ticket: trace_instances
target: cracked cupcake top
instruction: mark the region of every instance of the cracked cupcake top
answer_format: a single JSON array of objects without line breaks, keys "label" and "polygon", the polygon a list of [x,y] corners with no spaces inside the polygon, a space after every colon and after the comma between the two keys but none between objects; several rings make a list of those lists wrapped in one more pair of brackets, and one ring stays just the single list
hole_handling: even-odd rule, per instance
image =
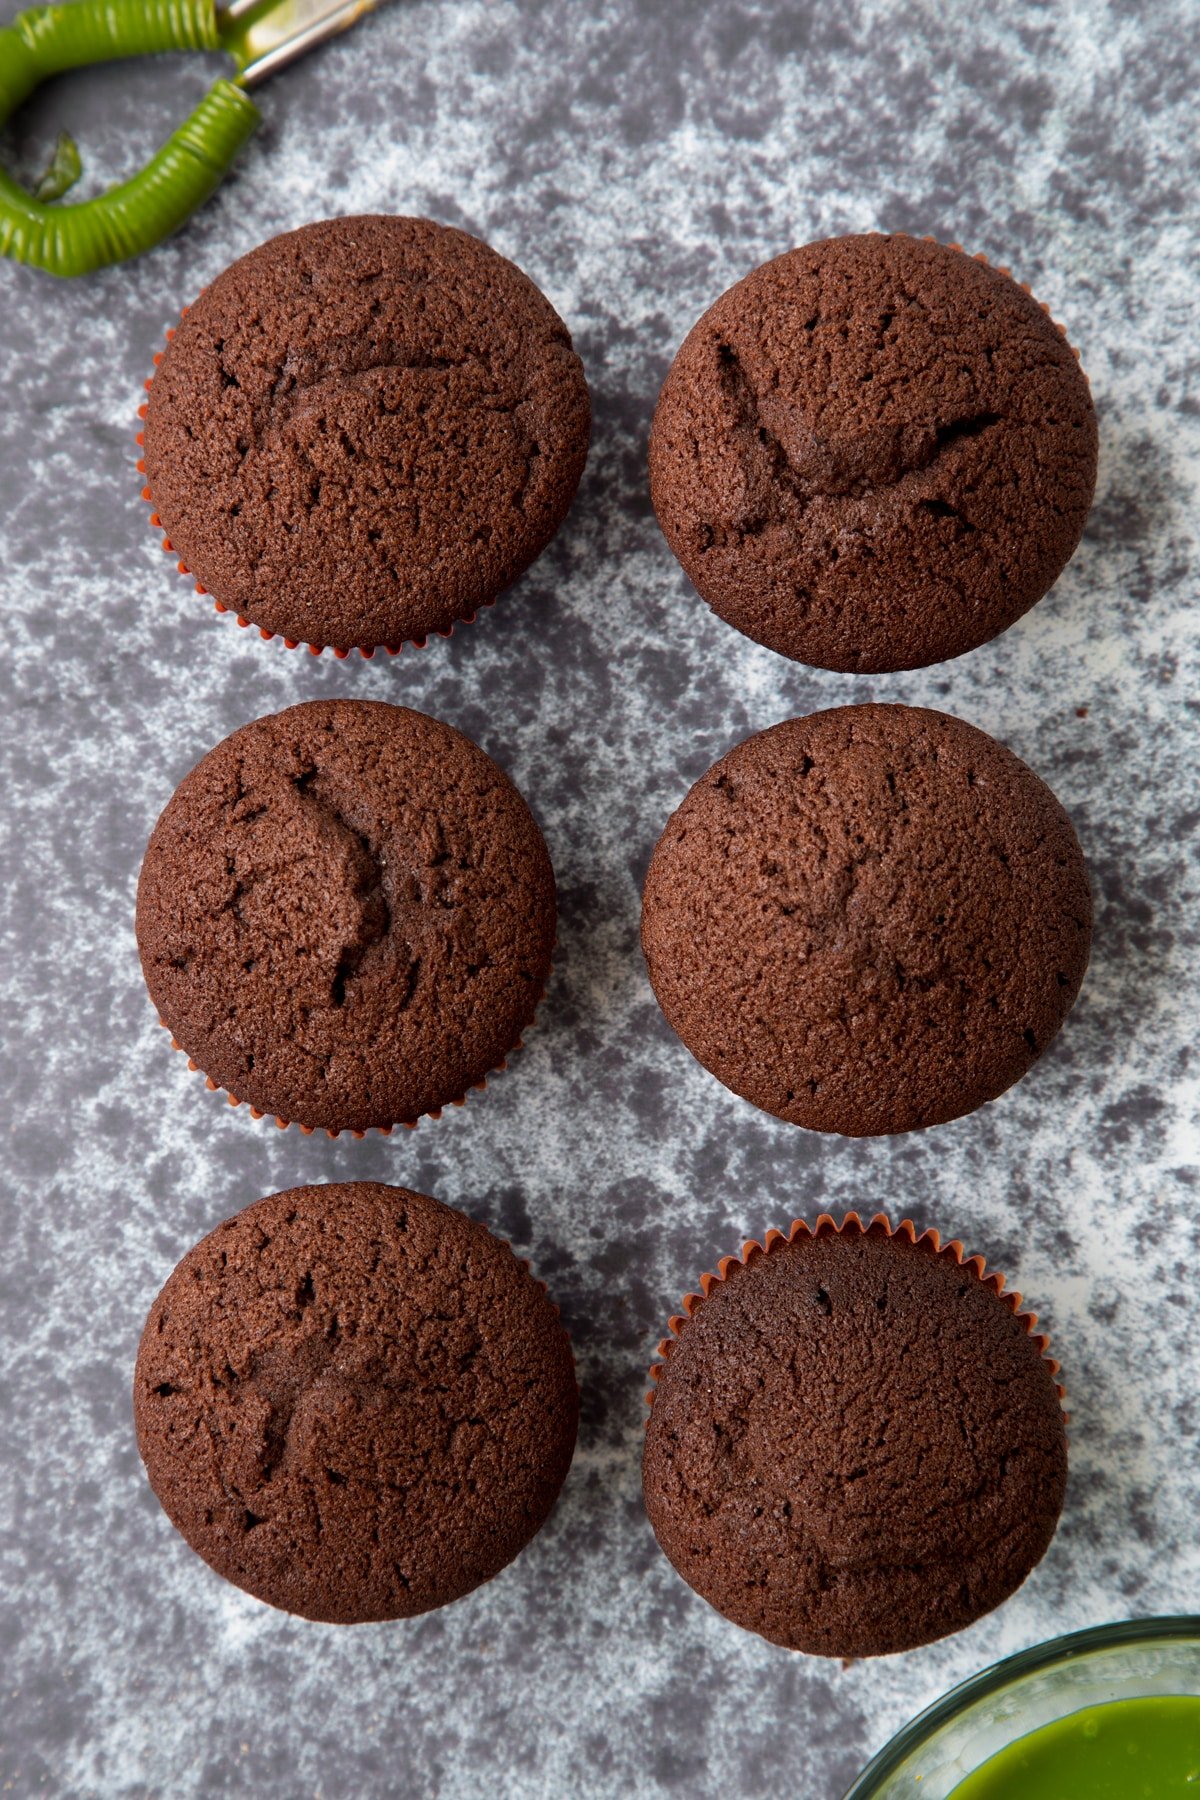
[{"label": "cracked cupcake top", "polygon": [[495,1575],[531,1540],[549,1515],[570,1465],[576,1435],[578,1395],[569,1340],[545,1291],[504,1243],[462,1213],[417,1193],[369,1182],[299,1188],[263,1199],[221,1225],[185,1255],[150,1309],[133,1378],[138,1444],[158,1500],[190,1545],[219,1573],[264,1601],[309,1618],[342,1624],[411,1616],[456,1599]]},{"label": "cracked cupcake top", "polygon": [[1003,745],[966,723],[941,713],[898,705],[861,705],[788,720],[739,744],[698,781],[666,826],[651,862],[644,890],[642,938],[650,979],[664,1014],[694,1055],[734,1092],[793,1124],[855,1136],[897,1132],[949,1121],[996,1097],[1026,1073],[1059,1029],[1081,986],[1089,955],[1092,913],[1086,866],[1069,818],[1045,784]]},{"label": "cracked cupcake top", "polygon": [[1046,1552],[1062,1509],[1067,1467],[1065,1427],[1054,1371],[1027,1325],[968,1262],[873,1226],[800,1235],[729,1269],[687,1320],[658,1375],[645,1442],[643,1481],[646,1508],[661,1547],[685,1580],[724,1615],[776,1643],[812,1654],[856,1658],[910,1649],[962,1628],[1009,1597]]},{"label": "cracked cupcake top", "polygon": [[820,241],[763,264],[722,296],[689,333],[672,366],[658,402],[650,444],[651,497],[669,544],[698,590],[720,616],[754,639],[801,662],[853,673],[913,668],[962,654],[1007,628],[1047,592],[1078,544],[1096,481],[1097,431],[1088,385],[1061,331],[1008,275],[932,241],[873,234]]},{"label": "cracked cupcake top", "polygon": [[136,935],[150,995],[176,1040],[212,1081],[259,1109],[308,1126],[359,1130],[409,1121],[458,1098],[500,1064],[533,1018],[548,977],[555,925],[554,879],[542,837],[524,801],[503,772],[461,732],[417,712],[379,702],[336,700],[302,704],[247,725],[214,748],[182,782],[153,831],[139,880]]},{"label": "cracked cupcake top", "polygon": [[287,639],[343,648],[398,645],[466,619],[516,579],[543,549],[566,515],[586,460],[590,415],[586,383],[566,326],[534,284],[511,263],[463,232],[418,219],[367,215],[315,223],[269,241],[228,268],[187,312],[153,379],[144,426],[148,490],[172,545],[198,580],[225,606]]}]

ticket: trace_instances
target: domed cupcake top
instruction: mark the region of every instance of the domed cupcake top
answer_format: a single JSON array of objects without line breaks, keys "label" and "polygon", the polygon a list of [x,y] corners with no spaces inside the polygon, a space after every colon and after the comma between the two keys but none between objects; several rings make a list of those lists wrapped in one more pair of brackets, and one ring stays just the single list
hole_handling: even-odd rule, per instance
[{"label": "domed cupcake top", "polygon": [[667,541],[700,593],[723,618],[756,640],[800,661],[849,672],[898,670],[957,656],[1002,632],[1047,592],[1078,544],[1096,482],[1097,428],[1087,383],[1059,328],[1007,274],[931,240],[873,234],[830,239],[795,249],[755,269],[720,298],[690,331],[668,374],[655,415],[650,452],[651,495]]},{"label": "domed cupcake top", "polygon": [[260,1200],[217,1228],[183,1257],[149,1312],[135,1371],[134,1402],[139,1445],[152,1486],[174,1525],[216,1571],[263,1600],[308,1618],[343,1623],[413,1616],[456,1599],[495,1575],[528,1543],[548,1517],[572,1459],[579,1400],[569,1340],[544,1289],[501,1241],[468,1217],[426,1196],[372,1182],[299,1188]]},{"label": "domed cupcake top", "polygon": [[529,278],[475,237],[422,219],[366,215],[318,222],[266,242],[227,269],[186,313],[151,383],[143,435],[148,493],[175,552],[223,607],[284,638],[345,649],[398,644],[449,628],[492,600],[534,561],[565,517],[586,461],[590,416],[587,386],[565,324]]},{"label": "domed cupcake top", "polygon": [[1044,783],[1003,745],[968,724],[938,712],[897,705],[843,707],[786,721],[739,744],[698,781],[662,832],[645,883],[642,936],[650,979],[666,1017],[695,1056],[737,1094],[797,1125],[849,1135],[888,1134],[951,1120],[996,1097],[1028,1071],[1060,1027],[1079,990],[1090,952],[1091,903],[1084,859],[1068,817]]},{"label": "domed cupcake top", "polygon": [[166,1026],[210,1080],[260,1110],[309,1127],[361,1130],[409,1122],[458,1098],[502,1062],[534,1015],[548,977],[555,926],[554,878],[542,837],[522,797],[501,770],[461,732],[417,712],[379,702],[334,700],[306,703],[246,725],[211,751],[179,786],[151,836],[138,886],[137,935],[147,985]]},{"label": "domed cupcake top", "polygon": [[839,1231],[828,1217],[748,1248],[744,1262],[728,1258],[702,1298],[691,1296],[657,1374],[644,1452],[644,1500],[660,1546],[686,1581],[730,1620],[789,1648],[827,1656],[856,1657],[910,1649],[965,1626],[1010,1595],[1043,1555],[1054,1533],[1066,1486],[1066,1437],[1055,1365],[998,1276],[984,1277],[982,1262],[905,1224],[894,1234],[881,1216],[864,1228],[852,1214]]}]

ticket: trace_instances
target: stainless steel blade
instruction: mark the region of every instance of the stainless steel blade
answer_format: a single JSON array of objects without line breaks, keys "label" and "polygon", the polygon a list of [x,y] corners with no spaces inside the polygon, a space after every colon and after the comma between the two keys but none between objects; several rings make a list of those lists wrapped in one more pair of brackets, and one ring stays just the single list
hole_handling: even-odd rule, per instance
[{"label": "stainless steel blade", "polygon": [[217,11],[223,43],[239,64],[241,86],[251,88],[311,49],[354,24],[362,15],[372,10],[380,0],[279,0],[264,7],[263,0],[230,0]]}]

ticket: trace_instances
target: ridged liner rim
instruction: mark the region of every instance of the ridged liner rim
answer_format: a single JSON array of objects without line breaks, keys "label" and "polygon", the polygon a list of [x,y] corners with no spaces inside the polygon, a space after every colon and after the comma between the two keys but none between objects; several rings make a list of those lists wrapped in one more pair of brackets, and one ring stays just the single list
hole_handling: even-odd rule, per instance
[{"label": "ridged liner rim", "polygon": [[1030,1311],[1022,1312],[1022,1295],[1006,1286],[1006,1278],[999,1270],[987,1271],[983,1255],[966,1253],[962,1241],[955,1238],[943,1243],[939,1232],[931,1226],[920,1233],[912,1220],[904,1217],[894,1228],[885,1212],[875,1212],[865,1225],[857,1210],[846,1212],[840,1225],[830,1213],[821,1213],[811,1227],[805,1219],[794,1220],[786,1233],[774,1228],[767,1230],[761,1242],[753,1238],[743,1243],[740,1253],[719,1258],[716,1273],[706,1272],[699,1277],[698,1290],[683,1294],[680,1312],[667,1319],[670,1335],[659,1342],[648,1374],[651,1385],[645,1397],[648,1408],[653,1405],[657,1383],[690,1319],[713,1291],[727,1281],[733,1269],[749,1267],[755,1260],[771,1255],[803,1238],[819,1239],[833,1235],[867,1236],[873,1233],[902,1238],[933,1257],[971,1271],[1025,1327],[1052,1375],[1060,1404],[1066,1400],[1066,1388],[1057,1380],[1062,1364],[1049,1354],[1050,1336],[1037,1330],[1038,1315]]}]

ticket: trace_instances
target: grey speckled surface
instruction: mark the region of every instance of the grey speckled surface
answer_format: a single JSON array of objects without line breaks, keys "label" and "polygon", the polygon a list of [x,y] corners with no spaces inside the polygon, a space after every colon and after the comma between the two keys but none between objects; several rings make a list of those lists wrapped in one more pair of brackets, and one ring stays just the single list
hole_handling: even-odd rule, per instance
[{"label": "grey speckled surface", "polygon": [[[831,1800],[900,1721],[963,1675],[1063,1627],[1200,1605],[1196,1129],[1196,508],[1200,437],[1195,295],[1198,6],[1013,3],[871,5],[400,1],[263,91],[268,123],[221,194],[179,239],[134,266],[67,288],[0,265],[5,887],[3,1294],[0,1792],[123,1795],[794,1795]],[[133,469],[133,408],[158,335],[176,308],[230,259],[273,232],[334,210],[420,210],[482,234],[541,283],[572,326],[596,396],[595,448],[573,515],[535,571],[475,627],[391,662],[337,664],[263,644],[195,599],[147,530]],[[755,262],[799,240],[878,224],[958,238],[1028,278],[1081,346],[1103,425],[1100,490],[1082,549],[1050,597],[1002,639],[949,667],[860,682],[791,666],[735,636],[693,598],[659,536],[645,496],[644,447],[652,401],[673,349],[702,306]],[[299,1181],[359,1174],[425,1187],[511,1235],[560,1298],[581,1359],[585,1419],[578,1459],[549,1529],[493,1586],[422,1622],[342,1631],[289,1621],[223,1585],[175,1537],[143,1482],[131,1431],[128,1380],[144,1311],[175,1260],[201,1232],[254,1196]],[[824,1142],[755,1114],[693,1064],[656,1013],[637,950],[638,882],[659,828],[690,782],[735,738],[787,714],[869,695],[943,705],[1004,738],[1053,785],[1076,818],[1098,889],[1096,956],[1080,1005],[1053,1050],[1018,1090],[970,1119],[897,1142]],[[1054,1331],[1073,1403],[1072,1476],[1063,1524],[1047,1560],[1002,1612],[936,1648],[846,1670],[778,1651],[728,1626],[685,1589],[656,1551],[638,1500],[644,1366],[679,1293],[744,1237],[796,1214],[883,1202],[960,1237],[1008,1272]],[[445,1120],[388,1142],[311,1142],[228,1110],[170,1053],[143,994],[130,927],[136,871],[147,832],[179,777],[221,735],[258,713],[331,692],[396,698],[463,726],[513,773],[542,819],[562,888],[561,952],[541,1024],[510,1072]],[[43,128],[74,123],[103,175],[162,135],[207,73],[184,63],[61,83],[33,115]]]}]

